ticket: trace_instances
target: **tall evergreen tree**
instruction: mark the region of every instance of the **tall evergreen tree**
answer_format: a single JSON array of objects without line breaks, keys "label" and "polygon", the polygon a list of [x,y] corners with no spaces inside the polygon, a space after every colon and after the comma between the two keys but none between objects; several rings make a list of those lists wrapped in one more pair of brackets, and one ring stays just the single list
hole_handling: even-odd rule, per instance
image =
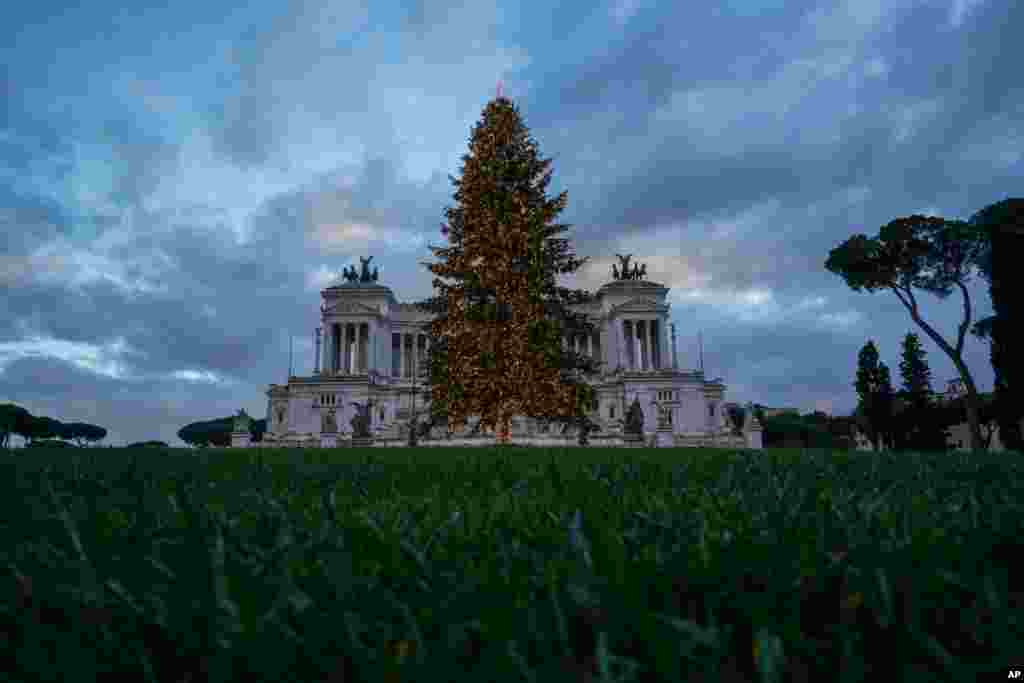
[{"label": "tall evergreen tree", "polygon": [[999,427],[1000,439],[1007,449],[1024,452],[1024,436],[1021,429],[1021,420],[1024,416],[1024,355],[1020,351],[1024,346],[1024,307],[1016,294],[1024,290],[1024,271],[1018,265],[1024,257],[1024,198],[1010,198],[984,208],[973,216],[969,222],[982,227],[988,238],[988,246],[982,259],[980,268],[983,278],[989,282],[991,301],[994,315],[980,321],[974,327],[973,334],[990,341],[990,360],[995,374],[994,391],[996,421]]},{"label": "tall evergreen tree", "polygon": [[903,341],[902,348],[903,352],[900,364],[902,383],[902,388],[906,396],[917,398],[929,397],[932,393],[931,378],[931,372],[926,360],[926,353],[921,346],[919,337],[913,333],[907,333]]},{"label": "tall evergreen tree", "polygon": [[[481,417],[477,427],[494,429],[502,442],[508,438],[510,418],[519,415],[568,424],[584,425],[595,392],[586,380],[597,374],[600,363],[562,345],[563,336],[594,333],[594,324],[567,307],[594,302],[591,292],[556,287],[555,274],[575,272],[587,259],[574,259],[567,240],[552,237],[570,226],[552,222],[567,204],[567,192],[549,200],[544,193],[551,179],[550,159],[542,159],[514,104],[501,96],[486,105],[481,121],[475,125],[458,179],[453,178],[455,206],[446,209],[447,224],[441,228],[451,247],[429,247],[442,263],[423,263],[436,277],[432,283],[440,294],[417,304],[435,317],[425,328],[431,340],[429,375],[432,422],[444,417],[450,433],[473,416]],[[457,281],[449,286],[439,278]]]},{"label": "tall evergreen tree", "polygon": [[892,415],[894,398],[889,369],[885,364],[879,361],[879,354],[873,340],[869,340],[861,349],[858,356],[858,368],[854,385],[859,397],[858,409],[864,416],[868,424],[869,437],[876,450],[885,447],[891,448],[893,444],[893,432]]},{"label": "tall evergreen tree", "polygon": [[930,369],[926,360],[926,353],[921,346],[919,337],[913,333],[908,333],[903,340],[900,368],[902,383],[902,390],[899,395],[902,405],[895,445],[898,450],[911,449],[919,451],[944,450],[946,442],[946,433],[934,409]]}]

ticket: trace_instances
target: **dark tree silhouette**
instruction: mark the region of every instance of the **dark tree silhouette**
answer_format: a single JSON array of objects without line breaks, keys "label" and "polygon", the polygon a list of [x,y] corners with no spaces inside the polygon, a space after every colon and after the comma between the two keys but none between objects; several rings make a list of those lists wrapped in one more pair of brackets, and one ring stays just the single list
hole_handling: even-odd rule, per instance
[{"label": "dark tree silhouette", "polygon": [[[964,221],[948,221],[942,218],[913,215],[896,219],[881,227],[879,234],[873,238],[856,234],[831,251],[825,263],[826,269],[842,277],[848,286],[855,291],[890,290],[907,309],[912,319],[953,361],[967,390],[968,421],[970,428],[972,449],[983,449],[978,417],[978,392],[972,376],[963,359],[963,348],[965,336],[971,324],[971,301],[965,284],[977,269],[987,241],[983,230]],[[913,289],[921,289],[943,299],[949,296],[954,285],[960,290],[963,300],[963,317],[955,346],[949,343],[923,319]]]}]

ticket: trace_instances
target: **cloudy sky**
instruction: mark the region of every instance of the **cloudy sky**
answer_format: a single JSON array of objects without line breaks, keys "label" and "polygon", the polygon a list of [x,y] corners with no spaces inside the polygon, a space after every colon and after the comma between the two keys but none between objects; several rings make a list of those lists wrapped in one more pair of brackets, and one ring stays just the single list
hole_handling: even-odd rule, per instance
[{"label": "cloudy sky", "polygon": [[[90,421],[109,429],[107,444],[157,438],[180,446],[175,433],[183,424],[238,412],[264,417],[267,384],[283,382],[294,335],[296,375],[311,373],[320,289],[368,254],[400,302],[431,296],[430,245],[444,245],[439,228],[470,132],[500,78],[554,169],[550,194],[568,190],[567,235],[588,264],[560,284],[594,290],[608,280],[616,251],[647,263],[648,278],[669,287],[681,366],[697,366],[697,330],[703,330],[706,369],[728,383],[727,399],[846,414],[856,406],[853,379],[858,349],[873,337],[897,381],[901,337],[917,329],[892,293],[855,293],[822,267],[830,249],[855,232],[873,234],[891,219],[919,212],[963,219],[992,202],[1024,193],[1023,5],[1010,0],[838,1],[731,0],[715,3],[627,0],[564,3],[327,1],[272,3],[96,1],[73,8],[64,0],[35,0],[5,11],[0,42],[0,399],[64,421]],[[921,295],[924,316],[947,338],[954,336],[962,302]],[[991,390],[992,374],[984,342],[968,337],[966,360],[982,390]],[[921,333],[938,389],[956,374],[951,362]],[[970,288],[977,318],[990,312],[986,286],[978,280]]]}]

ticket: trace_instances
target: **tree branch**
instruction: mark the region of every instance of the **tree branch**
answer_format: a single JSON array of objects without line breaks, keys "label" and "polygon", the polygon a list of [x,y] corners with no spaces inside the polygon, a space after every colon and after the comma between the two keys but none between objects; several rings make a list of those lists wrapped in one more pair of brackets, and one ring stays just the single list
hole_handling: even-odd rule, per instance
[{"label": "tree branch", "polygon": [[964,318],[958,329],[958,338],[956,350],[958,357],[962,352],[966,333],[971,321],[972,314],[969,294],[965,286],[962,281],[957,281],[963,297],[964,302],[963,306],[964,312]]},{"label": "tree branch", "polygon": [[955,349],[925,321],[920,316],[915,302],[913,305],[903,298],[897,289],[893,287],[893,291],[909,312],[912,318],[941,349],[953,358],[960,358],[959,349]]}]

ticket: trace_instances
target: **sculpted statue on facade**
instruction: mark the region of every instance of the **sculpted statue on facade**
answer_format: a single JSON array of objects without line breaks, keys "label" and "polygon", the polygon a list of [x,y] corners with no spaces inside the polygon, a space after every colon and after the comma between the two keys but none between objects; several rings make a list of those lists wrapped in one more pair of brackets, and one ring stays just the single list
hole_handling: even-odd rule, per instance
[{"label": "sculpted statue on facade", "polygon": [[638,398],[635,398],[628,410],[626,415],[624,431],[629,434],[641,434],[643,423],[643,412]]},{"label": "sculpted statue on facade", "polygon": [[332,434],[337,433],[336,411],[333,407],[322,413],[321,422],[321,432],[325,434]]},{"label": "sculpted statue on facade", "polygon": [[620,259],[621,272],[616,277],[616,279],[626,279],[628,275],[630,260],[632,253],[625,256],[619,255],[621,254],[616,254],[616,257]]},{"label": "sculpted statue on facade", "polygon": [[371,277],[368,265],[374,256],[370,256],[366,258],[360,257],[361,266],[360,281],[365,283],[371,281]]},{"label": "sculpted statue on facade", "polygon": [[251,419],[247,414],[244,409],[241,409],[234,419],[233,430],[235,432],[250,432]]},{"label": "sculpted statue on facade", "polygon": [[356,409],[356,415],[351,419],[350,424],[353,430],[353,434],[354,438],[366,438],[370,437],[370,418],[369,414],[370,404],[360,404],[356,402],[351,402]]},{"label": "sculpted statue on facade", "polygon": [[624,256],[616,254],[620,261],[621,269],[617,269],[614,263],[612,266],[613,278],[617,280],[640,280],[646,278],[646,264],[634,264],[630,267],[631,254]]}]

